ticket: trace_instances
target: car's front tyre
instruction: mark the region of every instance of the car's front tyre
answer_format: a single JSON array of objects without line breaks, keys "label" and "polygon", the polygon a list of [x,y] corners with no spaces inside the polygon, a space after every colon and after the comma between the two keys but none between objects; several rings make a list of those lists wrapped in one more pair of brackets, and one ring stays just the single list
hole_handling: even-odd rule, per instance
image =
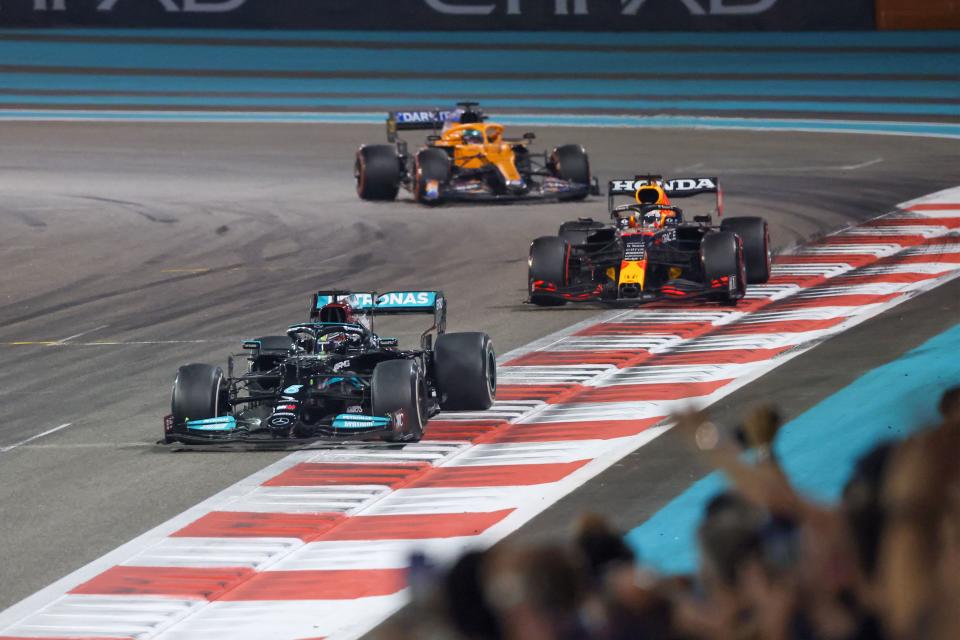
[{"label": "car's front tyre", "polygon": [[397,359],[378,363],[374,369],[371,383],[372,401],[372,411],[375,416],[393,416],[395,423],[393,431],[383,438],[390,442],[417,442],[422,438],[424,425],[426,419],[424,409],[424,388],[423,373],[417,360]]},{"label": "car's front tyre", "polygon": [[566,300],[549,295],[537,294],[534,290],[535,283],[548,283],[560,288],[566,287],[569,282],[569,270],[570,244],[562,238],[555,236],[545,236],[536,239],[531,243],[528,261],[528,288],[531,302],[538,306],[562,306],[566,304]]},{"label": "car's front tyre", "polygon": [[225,412],[226,387],[222,368],[206,364],[189,364],[179,368],[172,390],[171,408],[174,424],[181,425],[190,420],[200,420],[218,417]]},{"label": "car's front tyre", "polygon": [[357,151],[354,171],[358,196],[362,199],[372,201],[391,201],[396,199],[399,189],[401,177],[401,164],[396,148],[390,145],[364,145]]},{"label": "car's front tyre", "polygon": [[727,231],[708,233],[703,239],[701,246],[701,253],[705,282],[708,287],[714,282],[724,278],[733,280],[732,284],[721,288],[717,288],[717,296],[724,304],[733,305],[746,294],[746,271],[741,240],[735,233]]},{"label": "car's front tyre", "polygon": [[442,189],[449,182],[451,175],[450,157],[443,149],[429,147],[419,151],[415,158],[414,195],[418,202],[425,204],[436,204],[440,202]]},{"label": "car's front tyre", "polygon": [[769,231],[767,222],[761,217],[744,217],[725,218],[721,223],[720,231],[728,231],[736,233],[741,239],[743,243],[744,258],[746,265],[747,279],[749,284],[764,284],[769,280],[772,268],[772,253],[770,243]]}]

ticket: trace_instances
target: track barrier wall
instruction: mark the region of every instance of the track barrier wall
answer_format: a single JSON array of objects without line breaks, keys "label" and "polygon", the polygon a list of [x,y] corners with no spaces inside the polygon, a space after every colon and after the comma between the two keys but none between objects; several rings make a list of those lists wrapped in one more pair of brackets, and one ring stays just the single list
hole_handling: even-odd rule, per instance
[{"label": "track barrier wall", "polygon": [[867,30],[875,28],[875,0],[845,0],[833,3],[790,0],[388,0],[213,0],[4,0],[0,6],[0,26],[58,27],[63,26],[321,29],[640,31]]}]

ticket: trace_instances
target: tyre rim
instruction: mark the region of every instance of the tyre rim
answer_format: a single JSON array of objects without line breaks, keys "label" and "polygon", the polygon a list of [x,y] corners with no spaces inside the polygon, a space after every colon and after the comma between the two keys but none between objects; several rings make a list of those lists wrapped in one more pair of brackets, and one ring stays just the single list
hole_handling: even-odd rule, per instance
[{"label": "tyre rim", "polygon": [[214,398],[213,417],[219,417],[221,405],[221,387],[223,379],[223,376],[218,376]]},{"label": "tyre rim", "polygon": [[739,264],[739,279],[738,288],[744,298],[745,297],[747,288],[747,272],[745,255],[741,244],[738,252],[740,257]]},{"label": "tyre rim", "polygon": [[489,393],[491,398],[495,398],[497,384],[496,375],[496,362],[495,355],[492,349],[489,349],[487,353],[487,384]]},{"label": "tyre rim", "polygon": [[423,398],[422,387],[423,381],[418,374],[415,383],[415,395],[414,402],[416,409],[417,418],[416,425],[418,430],[422,430],[423,426],[423,415],[422,398]]},{"label": "tyre rim", "polygon": [[769,230],[765,225],[764,230],[764,242],[765,246],[764,246],[766,258],[766,262],[768,274],[771,268],[772,262],[772,251],[770,246]]},{"label": "tyre rim", "polygon": [[422,198],[422,193],[421,189],[422,183],[422,172],[421,167],[419,162],[419,158],[416,159],[414,174],[415,177],[414,182],[414,190],[415,198],[418,200]]},{"label": "tyre rim", "polygon": [[355,172],[354,170],[355,177],[356,187],[358,194],[362,194],[364,184],[363,175],[362,160],[358,157],[355,163]]}]

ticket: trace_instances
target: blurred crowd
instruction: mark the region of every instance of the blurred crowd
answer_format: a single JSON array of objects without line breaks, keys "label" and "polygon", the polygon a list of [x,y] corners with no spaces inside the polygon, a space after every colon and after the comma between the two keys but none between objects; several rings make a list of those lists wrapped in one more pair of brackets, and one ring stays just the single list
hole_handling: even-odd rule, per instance
[{"label": "blurred crowd", "polygon": [[943,421],[901,441],[880,443],[857,461],[837,506],[826,506],[810,501],[793,488],[779,465],[773,445],[781,422],[775,411],[767,408],[755,411],[736,429],[724,431],[700,413],[677,416],[673,433],[687,441],[728,478],[728,489],[710,500],[697,530],[700,564],[695,575],[662,577],[644,569],[618,532],[599,516],[584,516],[567,542],[530,545],[503,543],[488,551],[469,553],[441,572],[417,557],[410,570],[411,603],[378,632],[378,640],[438,639],[443,640],[717,639],[824,640],[909,639],[960,640],[960,389],[949,390],[939,402]]}]

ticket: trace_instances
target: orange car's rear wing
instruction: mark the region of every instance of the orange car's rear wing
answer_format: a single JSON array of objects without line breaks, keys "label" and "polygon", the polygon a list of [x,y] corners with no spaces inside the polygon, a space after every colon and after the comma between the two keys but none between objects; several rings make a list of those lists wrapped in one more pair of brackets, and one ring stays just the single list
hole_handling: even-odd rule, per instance
[{"label": "orange car's rear wing", "polygon": [[389,112],[386,122],[388,141],[392,143],[396,141],[398,131],[409,130],[439,130],[454,113],[452,110],[434,110],[404,111]]},{"label": "orange car's rear wing", "polygon": [[615,197],[629,196],[634,197],[641,186],[655,184],[661,187],[669,198],[675,198],[690,197],[703,194],[716,193],[716,211],[718,216],[722,216],[723,208],[722,188],[718,177],[690,177],[665,179],[659,175],[639,175],[631,178],[612,180],[608,182],[608,210],[613,211]]}]

